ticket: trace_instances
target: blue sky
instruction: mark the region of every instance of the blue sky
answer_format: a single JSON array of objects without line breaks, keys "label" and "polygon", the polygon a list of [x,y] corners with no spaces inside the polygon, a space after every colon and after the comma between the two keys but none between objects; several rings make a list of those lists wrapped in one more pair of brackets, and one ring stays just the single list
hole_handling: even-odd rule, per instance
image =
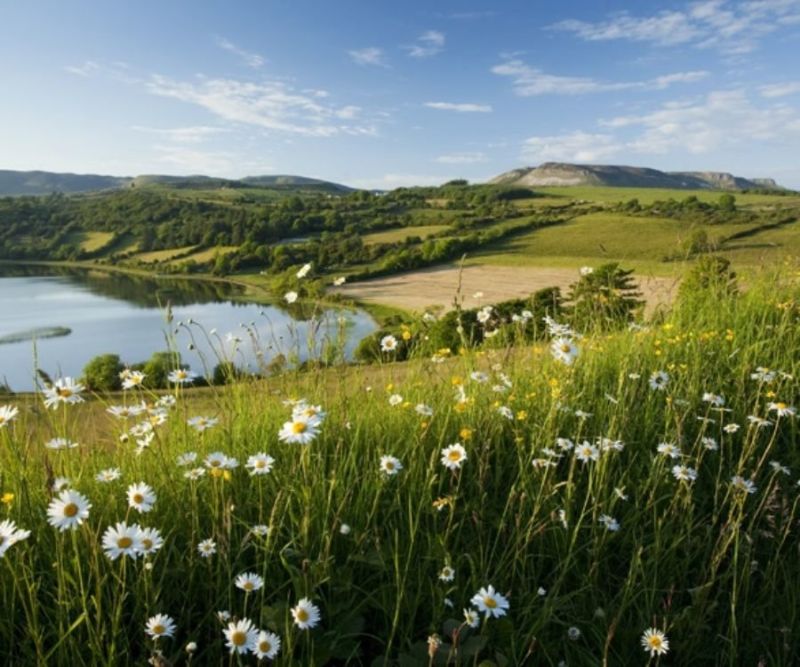
[{"label": "blue sky", "polygon": [[437,183],[457,176],[479,181],[511,168],[552,160],[650,166],[667,170],[723,170],[746,176],[767,176],[800,189],[800,0],[715,0],[695,2],[515,2],[242,0],[177,2],[144,0],[136,3],[31,0],[0,7],[0,168],[106,173],[124,175],[144,173],[205,174],[233,177],[269,173],[294,173],[375,188]]}]

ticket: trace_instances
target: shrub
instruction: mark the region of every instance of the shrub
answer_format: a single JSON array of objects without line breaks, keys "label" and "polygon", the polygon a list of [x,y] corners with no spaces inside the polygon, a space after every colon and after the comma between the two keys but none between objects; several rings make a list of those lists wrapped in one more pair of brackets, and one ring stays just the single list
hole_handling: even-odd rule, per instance
[{"label": "shrub", "polygon": [[623,270],[618,263],[608,263],[597,268],[581,277],[579,281],[571,286],[569,298],[572,302],[571,323],[580,331],[603,330],[610,330],[624,325],[633,320],[635,314],[645,303],[639,298],[641,294],[632,276],[633,270]]},{"label": "shrub", "polygon": [[165,388],[169,386],[168,376],[171,371],[181,367],[181,360],[180,355],[176,352],[163,351],[154,353],[149,360],[142,365],[142,372],[146,373],[145,384],[148,388],[156,389]]},{"label": "shrub", "polygon": [[121,380],[119,374],[124,368],[119,356],[115,354],[103,354],[95,357],[88,362],[83,370],[83,381],[87,388],[93,391],[101,392],[114,391],[121,389]]}]

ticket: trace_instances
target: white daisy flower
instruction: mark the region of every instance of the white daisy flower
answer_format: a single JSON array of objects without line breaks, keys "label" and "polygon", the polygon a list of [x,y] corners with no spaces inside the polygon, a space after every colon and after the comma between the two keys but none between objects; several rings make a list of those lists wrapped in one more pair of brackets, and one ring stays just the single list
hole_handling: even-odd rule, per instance
[{"label": "white daisy flower", "polygon": [[126,390],[141,386],[146,376],[146,374],[140,371],[128,371],[123,379],[122,388]]},{"label": "white daisy flower", "polygon": [[264,584],[263,578],[257,574],[248,572],[237,575],[235,582],[236,587],[248,593],[256,591],[262,588]]},{"label": "white daisy flower", "polygon": [[119,468],[109,468],[99,471],[95,477],[95,481],[102,483],[109,483],[118,480],[121,476],[121,472]]},{"label": "white daisy flower", "polygon": [[668,384],[670,379],[668,374],[663,371],[657,371],[652,373],[649,379],[649,385],[651,389],[663,391]]},{"label": "white daisy flower", "polygon": [[196,461],[198,456],[196,452],[187,452],[182,454],[177,457],[177,465],[184,467],[190,465]]},{"label": "white daisy flower", "polygon": [[163,614],[157,614],[147,620],[145,627],[145,633],[155,640],[164,637],[173,637],[176,629],[176,625],[174,621],[170,616]]},{"label": "white daisy flower", "polygon": [[48,523],[61,531],[75,528],[83,523],[88,517],[91,504],[85,496],[76,491],[67,489],[61,492],[57,497],[52,499],[47,509]]},{"label": "white daisy flower", "polygon": [[146,483],[140,482],[129,486],[127,490],[128,503],[130,507],[142,513],[146,513],[152,510],[153,506],[156,501],[156,495],[152,488]]},{"label": "white daisy flower", "polygon": [[440,572],[438,576],[439,579],[444,582],[450,582],[454,580],[455,574],[455,569],[449,565],[445,565]]},{"label": "white daisy flower", "polygon": [[606,514],[602,514],[599,518],[599,522],[605,526],[608,531],[615,532],[620,529],[620,525],[618,521],[614,518]]},{"label": "white daisy flower", "polygon": [[467,454],[465,448],[459,443],[455,443],[441,450],[441,463],[450,470],[455,470],[460,469],[462,465],[467,459]]},{"label": "white daisy flower", "polygon": [[51,386],[44,389],[44,403],[47,408],[55,409],[60,404],[74,404],[83,402],[83,398],[79,395],[85,390],[85,386],[70,377],[58,378]]},{"label": "white daisy flower", "polygon": [[380,340],[381,351],[386,352],[392,352],[396,350],[398,346],[398,342],[395,336],[391,335],[386,335]]},{"label": "white daisy flower", "polygon": [[671,459],[676,459],[680,458],[681,454],[681,450],[674,443],[663,442],[657,445],[657,452],[662,455]]},{"label": "white daisy flower", "polygon": [[392,394],[388,400],[390,406],[394,407],[403,403],[403,399],[402,395],[398,394]]},{"label": "white daisy flower", "polygon": [[463,609],[464,619],[464,623],[472,628],[477,628],[480,623],[480,617],[477,611],[473,609]]},{"label": "white daisy flower", "polygon": [[14,521],[6,519],[0,522],[0,558],[4,557],[9,548],[18,542],[26,539],[31,535],[29,530],[19,529]]},{"label": "white daisy flower", "polygon": [[428,417],[432,416],[434,412],[432,408],[425,404],[421,403],[415,406],[415,411],[420,415],[424,417]]},{"label": "white daisy flower", "polygon": [[752,480],[746,479],[741,476],[737,475],[731,478],[731,483],[735,490],[744,492],[748,494],[754,494],[757,490],[757,488]]},{"label": "white daisy flower", "polygon": [[227,627],[223,632],[226,642],[226,646],[229,648],[230,654],[245,654],[254,650],[258,637],[259,632],[250,619],[245,618],[235,622],[230,622]]},{"label": "white daisy flower", "polygon": [[0,406],[0,428],[4,428],[12,421],[18,416],[19,410],[16,406],[9,405]]},{"label": "white daisy flower", "polygon": [[307,598],[302,598],[295,607],[292,608],[291,613],[295,624],[300,630],[312,629],[320,622],[320,609]]},{"label": "white daisy flower", "polygon": [[646,653],[649,652],[651,658],[657,656],[665,655],[669,650],[669,641],[664,632],[655,628],[649,628],[643,632],[640,642]]},{"label": "white daisy flower", "polygon": [[187,424],[198,432],[203,432],[217,425],[220,419],[214,417],[196,416],[187,420]]},{"label": "white daisy flower", "polygon": [[77,448],[79,444],[66,438],[56,437],[45,443],[45,448],[53,450],[60,450]]},{"label": "white daisy flower", "polygon": [[285,293],[284,298],[287,304],[292,304],[296,302],[299,296],[296,291],[289,291]]},{"label": "white daisy flower", "polygon": [[164,540],[159,530],[155,528],[141,528],[140,539],[141,546],[140,550],[142,555],[151,555],[157,552],[164,544]]},{"label": "white daisy flower", "polygon": [[138,558],[142,548],[141,537],[141,527],[137,524],[129,525],[124,522],[119,522],[114,526],[109,526],[104,533],[102,540],[102,545],[106,555],[111,561],[115,560],[121,556],[128,556],[134,559]]},{"label": "white daisy flower", "polygon": [[387,455],[382,455],[380,461],[380,470],[388,476],[393,476],[403,469],[403,466],[400,460],[393,456]]},{"label": "white daisy flower", "polygon": [[783,402],[771,402],[768,406],[768,411],[775,412],[778,417],[794,417],[796,414],[796,408],[787,404]]},{"label": "white daisy flower", "polygon": [[186,369],[179,368],[170,372],[168,376],[168,381],[175,384],[191,384],[197,378],[196,374]]},{"label": "white daisy flower", "polygon": [[563,337],[560,337],[553,340],[551,344],[551,355],[557,360],[567,365],[571,365],[579,354],[579,349],[571,339]]},{"label": "white daisy flower", "polygon": [[279,636],[274,633],[263,630],[259,632],[252,650],[255,656],[260,660],[264,659],[273,660],[277,657],[281,647],[281,640]]},{"label": "white daisy flower", "polygon": [[683,465],[675,465],[672,469],[672,473],[676,480],[681,481],[685,481],[691,483],[697,479],[697,471],[693,468]]},{"label": "white daisy flower", "polygon": [[500,617],[505,615],[510,606],[507,598],[497,592],[491,584],[487,586],[480,588],[478,592],[471,598],[470,603],[476,607],[478,611],[484,614],[485,618],[494,617]]},{"label": "white daisy flower", "polygon": [[574,454],[577,459],[583,463],[586,463],[590,461],[597,461],[599,458],[599,449],[587,441],[584,440],[581,444],[575,446],[574,450]]},{"label": "white daisy flower", "polygon": [[249,456],[246,464],[251,476],[258,475],[266,475],[272,470],[274,463],[274,458],[264,453],[259,453]]},{"label": "white daisy flower", "polygon": [[209,538],[200,542],[197,546],[197,550],[201,557],[208,558],[217,553],[217,546],[214,540]]}]

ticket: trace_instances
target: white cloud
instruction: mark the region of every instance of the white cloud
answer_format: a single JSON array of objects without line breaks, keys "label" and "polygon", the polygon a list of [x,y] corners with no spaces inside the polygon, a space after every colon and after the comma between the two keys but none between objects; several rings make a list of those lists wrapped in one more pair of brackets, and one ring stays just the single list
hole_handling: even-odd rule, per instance
[{"label": "white cloud", "polygon": [[96,72],[101,68],[95,61],[87,60],[81,65],[77,66],[73,65],[65,66],[64,70],[72,74],[79,76],[87,77]]},{"label": "white cloud", "polygon": [[512,79],[515,92],[521,96],[533,96],[549,94],[573,95],[630,90],[655,90],[664,89],[674,84],[691,83],[702,80],[710,74],[705,70],[673,73],[642,81],[616,82],[606,82],[587,77],[564,76],[548,74],[537,68],[529,66],[520,60],[510,60],[492,68],[492,73]]},{"label": "white cloud", "polygon": [[414,44],[404,47],[408,52],[410,56],[417,58],[427,58],[438,54],[443,50],[445,43],[445,35],[439,31],[429,30],[418,37]]},{"label": "white cloud", "polygon": [[607,20],[593,23],[574,19],[564,20],[549,27],[553,29],[570,32],[587,41],[600,41],[623,40],[652,43],[657,46],[670,46],[690,44],[699,48],[715,48],[726,54],[741,54],[755,51],[764,36],[778,30],[781,26],[794,25],[800,20],[800,0],[757,0],[741,2],[732,2],[728,0],[705,0],[688,4],[683,10],[663,10],[647,16],[634,16],[626,11],[611,15]]},{"label": "white cloud", "polygon": [[523,159],[536,162],[555,161],[578,162],[595,162],[609,158],[619,153],[622,147],[611,134],[591,134],[580,131],[552,136],[534,136],[527,139],[523,144],[522,155]]},{"label": "white cloud", "polygon": [[155,128],[137,125],[131,128],[135,131],[162,136],[173,142],[183,144],[189,144],[200,143],[211,136],[231,131],[225,128],[206,126],[193,126],[173,128]]},{"label": "white cloud", "polygon": [[368,65],[384,67],[388,67],[388,65],[385,61],[385,56],[382,49],[375,47],[370,47],[366,48],[347,51],[353,61],[360,65]]},{"label": "white cloud", "polygon": [[435,162],[443,164],[472,164],[485,162],[487,158],[485,154],[481,152],[461,152],[443,155],[442,155],[435,158]]},{"label": "white cloud", "polygon": [[784,105],[761,107],[754,105],[743,90],[712,91],[700,100],[666,103],[655,111],[636,115],[620,116],[600,123],[606,127],[618,129],[631,128],[638,132],[625,143],[627,148],[635,152],[655,154],[676,151],[699,154],[756,141],[779,140],[784,143],[798,139],[795,124],[800,116],[796,110]]},{"label": "white cloud", "polygon": [[434,109],[452,111],[464,113],[476,112],[481,113],[487,113],[492,111],[491,105],[484,104],[466,103],[434,102],[425,102],[424,106]]},{"label": "white cloud", "polygon": [[299,135],[325,137],[343,134],[358,135],[373,135],[377,133],[374,126],[367,124],[344,124],[339,121],[352,119],[359,113],[359,108],[354,106],[336,106],[327,102],[318,95],[296,91],[283,82],[267,81],[258,83],[231,79],[209,79],[201,77],[197,82],[176,81],[159,75],[153,75],[146,85],[150,93],[196,105],[225,120],[259,127],[275,131]]},{"label": "white cloud", "polygon": [[788,82],[765,85],[759,88],[759,91],[763,98],[772,98],[781,97],[798,93],[800,93],[800,81],[795,81],[793,82]]},{"label": "white cloud", "polygon": [[176,169],[178,173],[187,174],[222,175],[230,173],[235,166],[235,155],[228,152],[209,152],[172,145],[157,145],[153,147],[157,153],[157,162],[166,166],[171,170]]},{"label": "white cloud", "polygon": [[260,55],[256,53],[247,51],[239,47],[235,44],[224,38],[218,37],[216,40],[217,45],[221,48],[232,53],[241,58],[248,67],[255,69],[261,68],[265,64],[265,59]]},{"label": "white cloud", "polygon": [[400,187],[429,186],[440,185],[455,177],[448,176],[421,174],[397,173],[386,173],[382,177],[359,179],[348,179],[347,183],[353,187],[365,189],[392,189]]}]

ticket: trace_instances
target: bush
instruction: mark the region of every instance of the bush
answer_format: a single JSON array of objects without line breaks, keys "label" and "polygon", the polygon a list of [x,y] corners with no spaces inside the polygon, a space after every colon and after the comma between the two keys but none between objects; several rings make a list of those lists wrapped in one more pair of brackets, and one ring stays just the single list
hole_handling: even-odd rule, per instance
[{"label": "bush", "polygon": [[582,276],[580,280],[571,286],[569,300],[573,302],[571,316],[572,325],[579,330],[584,331],[599,330],[604,331],[621,327],[632,321],[637,310],[643,307],[644,301],[639,298],[641,294],[632,276],[633,270],[624,270],[616,263],[610,263],[601,266]]},{"label": "bush", "polygon": [[145,384],[148,388],[155,389],[167,388],[169,385],[168,376],[171,371],[181,367],[181,360],[180,355],[176,352],[162,351],[164,352],[155,352],[148,361],[143,364],[142,370],[146,375]]},{"label": "bush", "polygon": [[686,301],[699,292],[712,293],[720,297],[732,295],[738,292],[736,273],[730,269],[730,262],[727,258],[717,255],[705,255],[700,257],[681,283],[678,294],[679,301]]},{"label": "bush", "polygon": [[100,392],[116,391],[121,389],[121,380],[119,374],[124,368],[119,356],[115,354],[105,354],[94,357],[87,363],[83,370],[83,382],[89,390]]}]

